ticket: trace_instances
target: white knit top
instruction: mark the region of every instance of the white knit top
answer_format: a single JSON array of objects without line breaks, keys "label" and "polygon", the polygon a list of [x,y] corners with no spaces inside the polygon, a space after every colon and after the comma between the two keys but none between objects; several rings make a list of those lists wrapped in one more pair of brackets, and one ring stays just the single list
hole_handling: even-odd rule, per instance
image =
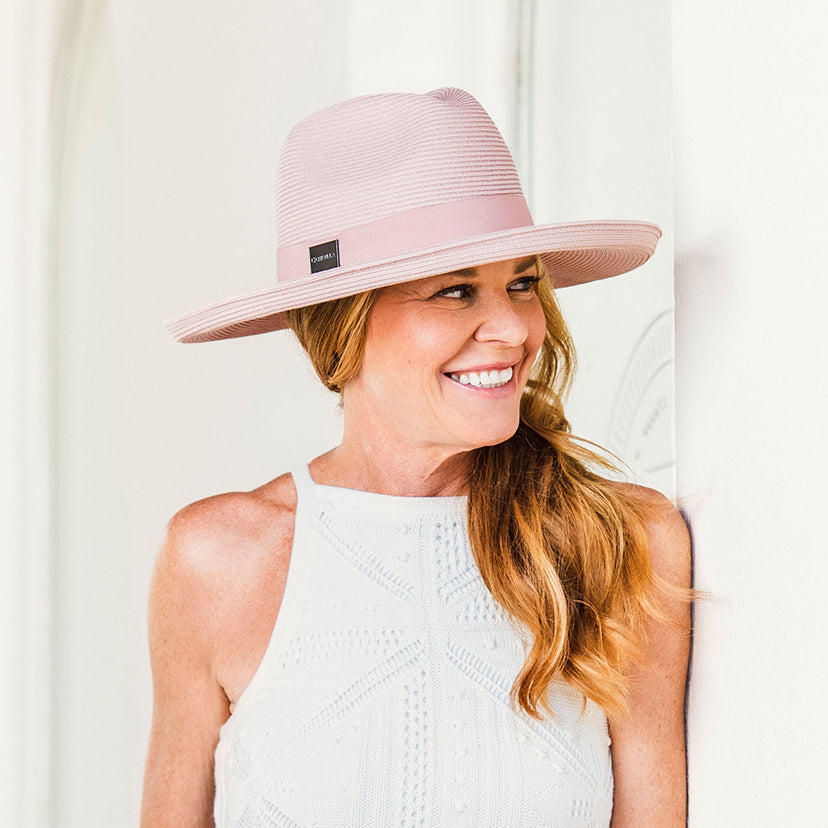
[{"label": "white knit top", "polygon": [[272,826],[283,828],[366,828],[464,826],[471,828],[520,828],[610,825],[613,783],[607,721],[602,710],[562,681],[554,684],[550,696],[556,718],[540,722],[509,707],[509,690],[525,658],[520,636],[485,587],[470,550],[466,519],[467,497],[399,497],[315,484],[305,466],[293,473],[298,497],[294,539],[285,592],[273,633],[261,664],[221,731],[215,757],[217,828]]}]

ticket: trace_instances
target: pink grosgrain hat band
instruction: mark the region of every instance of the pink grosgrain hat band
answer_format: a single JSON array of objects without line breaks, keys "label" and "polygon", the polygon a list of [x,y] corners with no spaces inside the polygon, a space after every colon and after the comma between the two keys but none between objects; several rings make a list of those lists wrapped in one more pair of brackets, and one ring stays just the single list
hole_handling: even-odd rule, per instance
[{"label": "pink grosgrain hat band", "polygon": [[657,225],[636,221],[604,221],[533,225],[510,152],[491,119],[475,98],[463,90],[446,88],[423,95],[403,93],[364,96],[333,105],[304,118],[290,132],[283,145],[277,172],[277,284],[205,306],[165,323],[175,338],[183,342],[200,342],[257,334],[285,328],[287,310],[462,268],[539,253],[556,289],[625,273],[644,263],[653,253],[661,233]]}]

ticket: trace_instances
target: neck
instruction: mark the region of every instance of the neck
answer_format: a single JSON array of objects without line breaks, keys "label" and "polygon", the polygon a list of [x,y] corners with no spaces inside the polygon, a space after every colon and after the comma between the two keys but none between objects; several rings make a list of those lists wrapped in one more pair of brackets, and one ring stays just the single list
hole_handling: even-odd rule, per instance
[{"label": "neck", "polygon": [[467,493],[466,484],[470,452],[439,445],[421,445],[380,428],[374,428],[375,424],[349,418],[346,407],[343,439],[340,445],[312,461],[310,468],[313,479],[318,483],[384,494],[418,497],[432,497],[453,496]]}]

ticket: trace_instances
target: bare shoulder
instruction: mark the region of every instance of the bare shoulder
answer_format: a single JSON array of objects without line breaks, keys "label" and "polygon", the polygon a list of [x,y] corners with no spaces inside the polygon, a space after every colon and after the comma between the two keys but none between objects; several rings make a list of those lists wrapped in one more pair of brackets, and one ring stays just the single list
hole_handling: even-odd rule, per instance
[{"label": "bare shoulder", "polygon": [[223,628],[233,614],[243,610],[250,602],[238,600],[241,594],[249,596],[265,578],[282,564],[286,567],[292,540],[296,498],[291,478],[288,473],[250,492],[228,492],[198,500],[179,510],[170,520],[154,568],[150,607],[150,625],[173,623],[182,634],[197,631],[203,638]]},{"label": "bare shoulder", "polygon": [[178,511],[170,521],[157,558],[150,591],[148,629],[153,682],[153,715],[145,772],[141,825],[163,826],[212,824],[213,757],[220,729],[260,660],[277,608],[270,593],[283,578],[291,551],[296,494],[289,474],[253,491],[221,494],[194,502]]},{"label": "bare shoulder", "polygon": [[241,537],[258,538],[265,525],[292,517],[296,506],[296,495],[288,473],[266,484],[250,491],[229,492],[208,497],[194,502],[182,508],[173,516],[168,525],[168,537],[179,543],[184,542],[191,548],[208,554],[224,543]]},{"label": "bare shoulder", "polygon": [[683,517],[672,501],[662,493],[652,488],[629,483],[616,484],[630,497],[639,502],[645,509],[651,564],[655,572],[676,586],[686,587],[690,586],[691,544],[690,533]]},{"label": "bare shoulder", "polygon": [[229,492],[208,497],[194,502],[180,509],[169,521],[164,542],[159,559],[194,576],[204,577],[219,576],[223,580],[265,550],[273,551],[275,542],[285,535],[291,535],[296,505],[296,496],[289,475],[284,475],[259,488],[245,492]]}]

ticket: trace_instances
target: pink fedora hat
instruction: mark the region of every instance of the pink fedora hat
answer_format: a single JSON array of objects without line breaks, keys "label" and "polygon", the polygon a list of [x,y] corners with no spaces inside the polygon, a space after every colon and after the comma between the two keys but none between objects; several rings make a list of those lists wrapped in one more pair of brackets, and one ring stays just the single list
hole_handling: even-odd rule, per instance
[{"label": "pink fedora hat", "polygon": [[284,141],[277,172],[277,284],[208,305],[167,321],[167,328],[179,342],[201,342],[262,333],[287,327],[285,311],[389,285],[519,256],[538,254],[557,288],[615,276],[638,267],[652,255],[661,234],[657,225],[636,221],[601,221],[533,225],[509,149],[490,117],[474,97],[461,89],[445,88],[425,94],[384,94],[359,97],[322,109],[299,122]]}]

